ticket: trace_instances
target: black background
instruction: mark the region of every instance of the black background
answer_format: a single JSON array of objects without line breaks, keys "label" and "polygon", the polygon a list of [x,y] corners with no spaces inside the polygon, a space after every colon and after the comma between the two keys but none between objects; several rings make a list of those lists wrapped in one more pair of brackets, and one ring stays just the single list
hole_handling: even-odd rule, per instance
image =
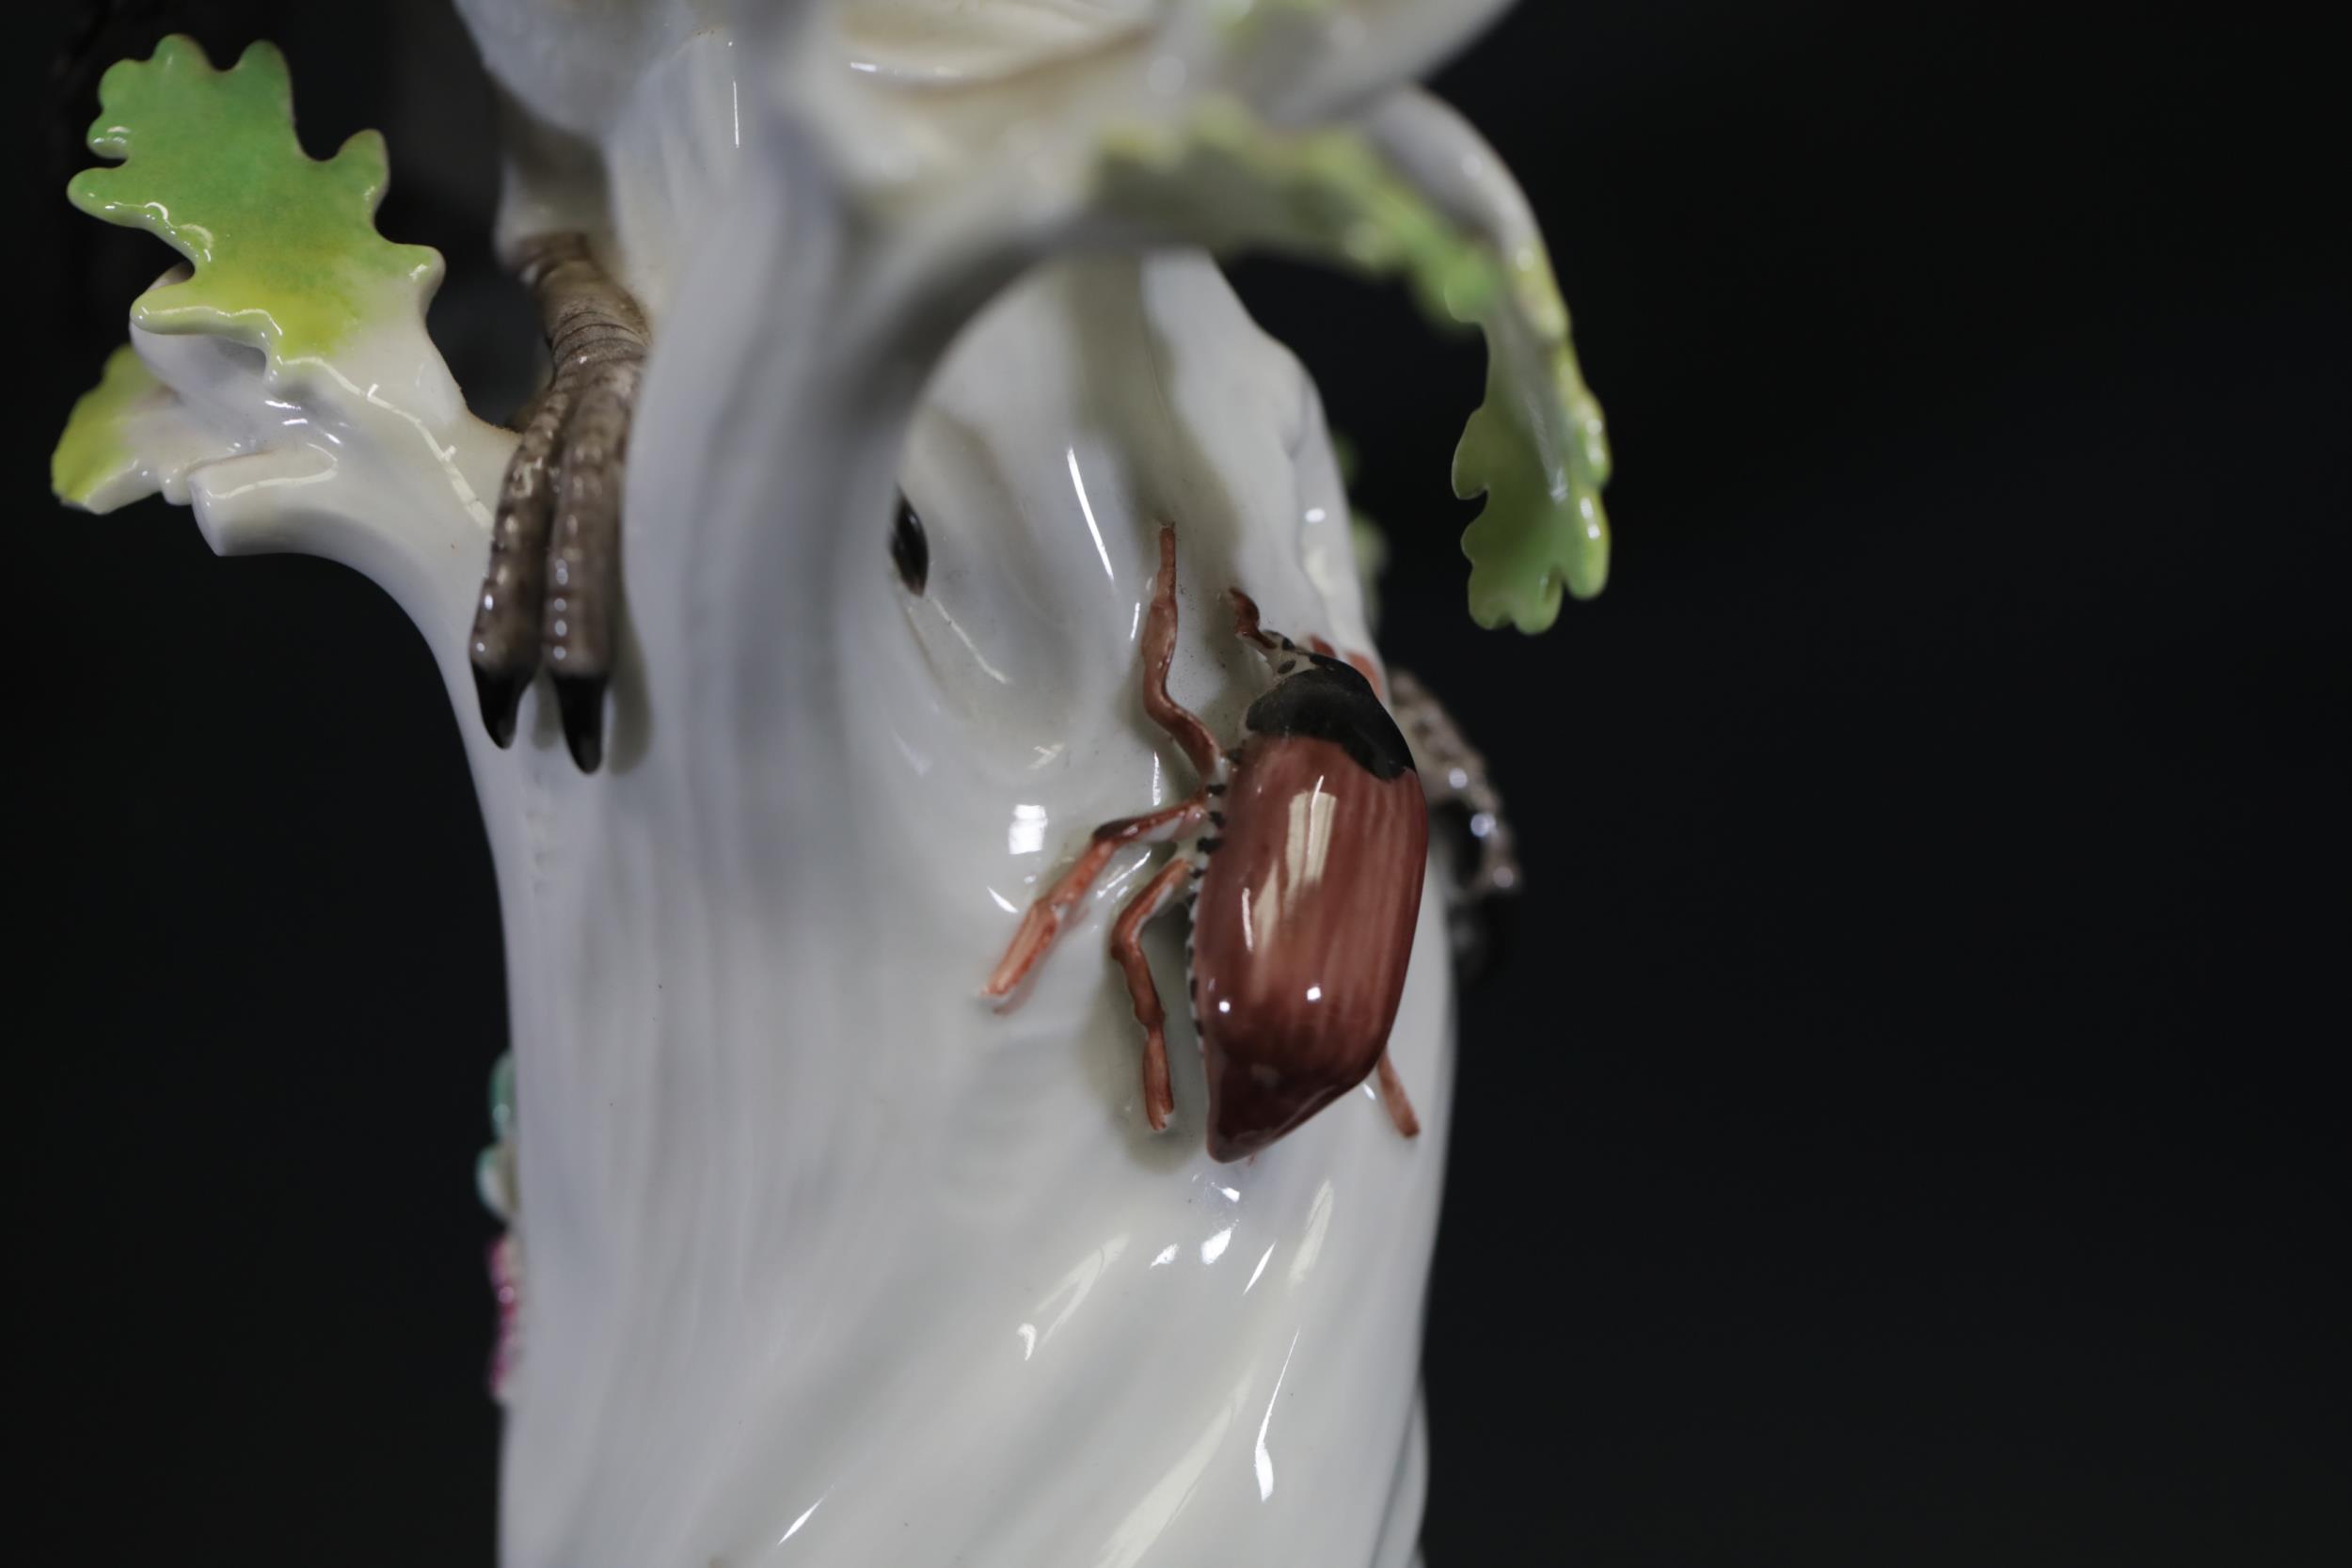
[{"label": "black background", "polygon": [[[2247,8],[1528,3],[1438,84],[1500,145],[1543,213],[1618,452],[1614,580],[1537,641],[1470,626],[1446,469],[1480,377],[1476,342],[1429,334],[1399,296],[1263,263],[1242,269],[1250,302],[1314,369],[1393,548],[1384,642],[1442,692],[1499,770],[1531,873],[1502,967],[1470,994],[1426,1364],[1436,1462],[1425,1536],[1432,1564],[2338,1564],[2352,1560],[2344,1134],[2346,667],[2341,612],[2347,332],[2338,55]],[[490,1320],[470,1171],[504,1012],[495,893],[453,721],[417,635],[360,578],[306,560],[215,561],[185,514],[151,502],[102,520],[61,514],[45,493],[46,448],[165,252],[65,208],[92,77],[40,74],[76,7],[12,19],[24,125],[9,169],[24,390],[8,463],[12,1089],[13,1530],[67,1544],[61,1560],[486,1563],[493,1548],[496,1417],[480,1386]],[[435,329],[484,413],[502,416],[527,375],[533,324],[486,256],[486,92],[437,5],[121,4],[97,65],[189,25],[221,59],[258,35],[288,46],[310,150],[384,125],[396,176],[380,227],[452,260]]]}]

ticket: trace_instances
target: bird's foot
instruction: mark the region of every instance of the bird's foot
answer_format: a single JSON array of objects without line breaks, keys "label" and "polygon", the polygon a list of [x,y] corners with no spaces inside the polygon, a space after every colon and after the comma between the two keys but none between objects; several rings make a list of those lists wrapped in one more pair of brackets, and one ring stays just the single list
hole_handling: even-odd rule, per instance
[{"label": "bird's foot", "polygon": [[618,593],[620,510],[628,432],[648,341],[648,326],[637,303],[592,258],[584,235],[565,232],[534,240],[525,252],[520,276],[533,291],[553,358],[552,378],[522,420],[521,437],[505,473],[469,648],[485,728],[501,748],[512,743],[519,702],[544,661],[551,677],[567,747],[582,771],[596,771],[604,754],[604,696],[611,677]]}]

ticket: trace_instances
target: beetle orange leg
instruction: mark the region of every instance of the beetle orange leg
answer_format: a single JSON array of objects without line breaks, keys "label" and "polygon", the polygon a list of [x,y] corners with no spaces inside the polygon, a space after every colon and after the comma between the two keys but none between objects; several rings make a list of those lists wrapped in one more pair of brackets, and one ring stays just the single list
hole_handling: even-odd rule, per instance
[{"label": "beetle orange leg", "polygon": [[1107,823],[1096,829],[1088,847],[1074,864],[1028,910],[1009,946],[983,988],[983,995],[996,999],[1009,995],[1058,938],[1066,912],[1085,896],[1115,853],[1128,844],[1162,842],[1175,837],[1207,816],[1206,796],[1200,795],[1155,812]]},{"label": "beetle orange leg", "polygon": [[1388,1053],[1384,1049],[1375,1070],[1379,1095],[1398,1132],[1407,1138],[1418,1136],[1420,1130],[1419,1121]]},{"label": "beetle orange leg", "polygon": [[1142,1062],[1142,1081],[1146,1116],[1152,1132],[1164,1132],[1175,1106],[1164,1036],[1165,1015],[1150,968],[1140,945],[1141,929],[1190,879],[1193,867],[1189,859],[1181,856],[1168,863],[1122,911],[1112,929],[1110,951],[1124,972],[1137,1021],[1145,1026],[1146,1039]]},{"label": "beetle orange leg", "polygon": [[1204,784],[1218,780],[1221,749],[1203,721],[1171,698],[1167,684],[1177,636],[1175,535],[1173,527],[1163,525],[1159,537],[1160,564],[1141,638],[1145,665],[1143,701],[1147,713],[1179,743]]},{"label": "beetle orange leg", "polygon": [[1081,859],[1030,907],[1009,947],[983,987],[983,996],[1009,997],[1058,937],[1066,912],[1083,897],[1119,847],[1131,843],[1166,841],[1208,816],[1207,794],[1223,785],[1225,762],[1218,744],[1203,721],[1171,698],[1167,684],[1178,633],[1174,528],[1163,525],[1158,538],[1160,561],[1141,637],[1145,669],[1142,696],[1147,713],[1179,743],[1201,780],[1202,791],[1172,807],[1098,827]]}]

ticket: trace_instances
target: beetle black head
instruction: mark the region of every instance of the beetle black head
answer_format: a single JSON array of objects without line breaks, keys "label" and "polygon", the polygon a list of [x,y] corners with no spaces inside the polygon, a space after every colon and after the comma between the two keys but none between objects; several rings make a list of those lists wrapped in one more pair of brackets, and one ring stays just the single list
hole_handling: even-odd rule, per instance
[{"label": "beetle black head", "polygon": [[1321,655],[1308,655],[1308,662],[1258,698],[1246,712],[1246,723],[1254,734],[1323,739],[1341,746],[1353,760],[1377,779],[1386,782],[1413,768],[1412,756],[1403,735],[1365,677],[1343,660]]}]

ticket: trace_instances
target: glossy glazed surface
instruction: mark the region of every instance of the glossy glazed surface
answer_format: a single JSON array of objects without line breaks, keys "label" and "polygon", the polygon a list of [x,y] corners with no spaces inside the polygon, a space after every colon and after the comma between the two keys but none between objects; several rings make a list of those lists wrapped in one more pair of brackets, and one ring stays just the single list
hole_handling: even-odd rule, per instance
[{"label": "glossy glazed surface", "polygon": [[1381,779],[1337,742],[1305,736],[1255,735],[1245,742],[1225,800],[1225,819],[1196,901],[1192,947],[1195,1006],[1209,1095],[1209,1149],[1218,1160],[1241,1159],[1282,1136],[1333,1100],[1365,1081],[1386,1047],[1412,956],[1427,852],[1427,810],[1417,774],[1408,768]]},{"label": "glossy glazed surface", "polygon": [[[1113,126],[1182,127],[1212,96],[1285,127],[1369,117],[1495,8],[1492,0],[1217,6],[729,6],[719,0],[462,0],[515,112],[503,233],[581,230],[646,308],[655,330],[628,474],[627,613],[606,772],[573,769],[541,691],[526,699],[514,752],[465,726],[501,884],[516,1059],[515,1235],[529,1258],[509,1410],[501,1555],[515,1568],[743,1568],[770,1564],[1392,1568],[1412,1559],[1424,1475],[1416,1399],[1422,1295],[1438,1209],[1453,1046],[1440,899],[1422,897],[1390,1048],[1429,1131],[1401,1140],[1368,1089],[1237,1166],[1207,1157],[1200,1078],[1180,1070],[1172,1133],[1142,1131],[1128,1006],[1108,965],[1075,961],[1151,858],[1124,856],[1018,1015],[996,1015],[971,993],[1041,879],[1099,822],[1184,794],[1135,696],[1136,638],[1160,521],[1182,524],[1188,589],[1173,686],[1221,734],[1236,734],[1263,676],[1228,633],[1223,591],[1246,583],[1277,626],[1366,648],[1344,500],[1312,386],[1184,239],[1260,233],[1202,225],[1218,191],[1147,180],[1111,206],[1100,177]],[[304,356],[301,314],[138,328],[68,466],[93,508],[162,487],[225,549],[296,548],[347,562],[385,583],[423,633],[461,709],[474,701],[462,652],[509,436],[471,420],[421,328],[421,274]],[[1469,182],[1456,135],[1378,133],[1430,154],[1426,184],[1490,242],[1491,181]],[[889,553],[901,487],[925,526],[919,593]],[[1173,931],[1148,942],[1164,994],[1184,984]],[[1149,243],[1151,260],[1055,261],[1063,251]]]}]

